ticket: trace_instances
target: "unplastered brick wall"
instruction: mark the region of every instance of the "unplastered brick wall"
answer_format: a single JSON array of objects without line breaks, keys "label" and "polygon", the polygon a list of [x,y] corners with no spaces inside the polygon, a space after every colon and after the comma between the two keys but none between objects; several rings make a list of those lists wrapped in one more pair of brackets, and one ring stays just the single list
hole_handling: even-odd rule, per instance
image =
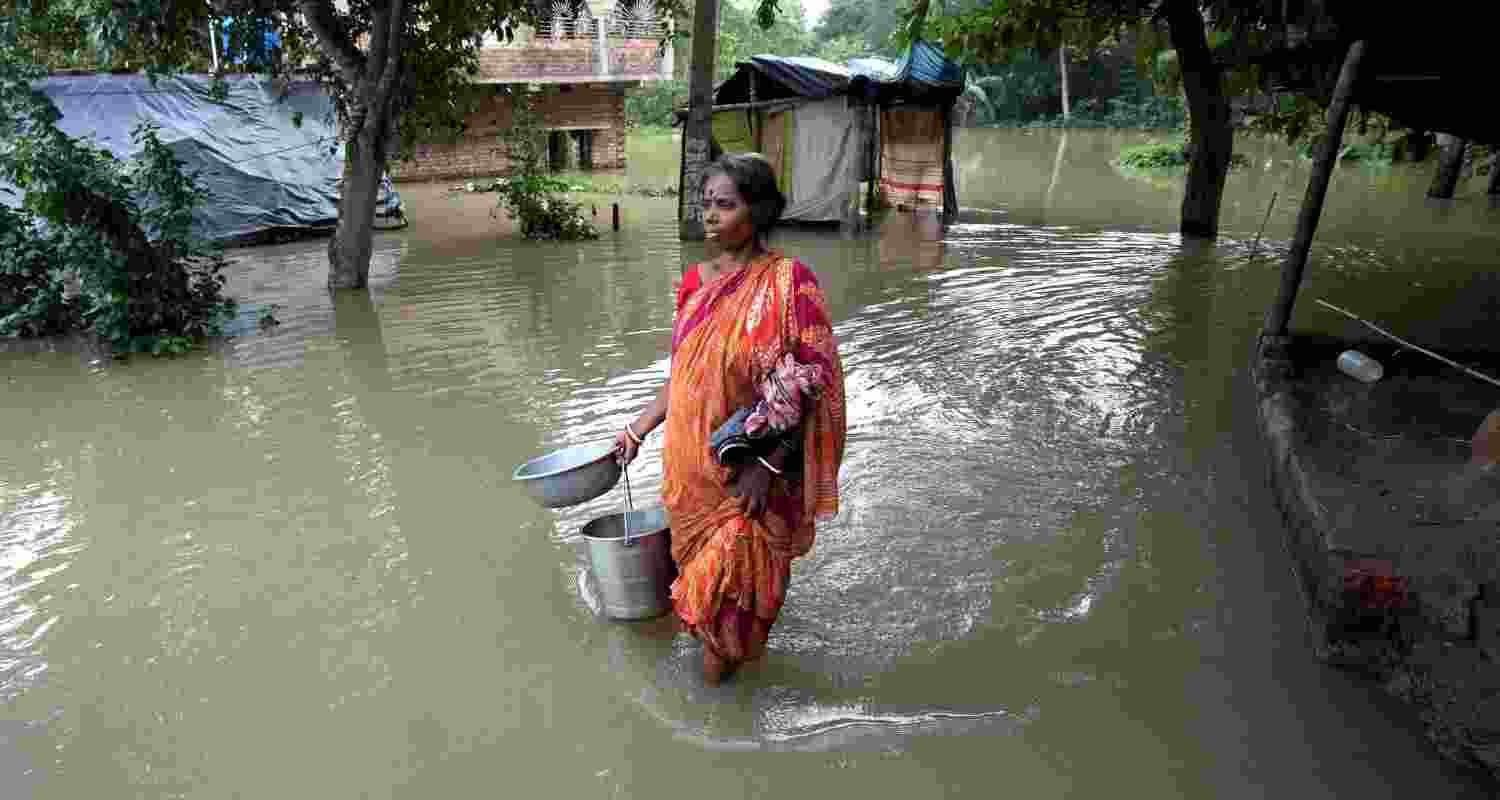
[{"label": "unplastered brick wall", "polygon": [[[482,100],[479,110],[469,117],[467,130],[461,141],[419,144],[412,160],[396,163],[389,168],[392,178],[398,181],[438,180],[500,176],[509,173],[510,164],[499,136],[511,126],[512,96],[495,86],[495,90]],[[624,87],[620,84],[576,84],[550,87],[539,108],[544,126],[556,130],[592,130],[594,169],[625,169],[624,129]]]},{"label": "unplastered brick wall", "polygon": [[[599,77],[606,73],[600,67],[596,42],[591,39],[559,39],[539,38],[521,45],[482,47],[479,53],[479,73],[474,80],[481,82],[513,82],[542,79]],[[617,77],[655,78],[660,68],[659,41],[652,39],[628,39],[610,38],[608,42],[609,76]]]}]

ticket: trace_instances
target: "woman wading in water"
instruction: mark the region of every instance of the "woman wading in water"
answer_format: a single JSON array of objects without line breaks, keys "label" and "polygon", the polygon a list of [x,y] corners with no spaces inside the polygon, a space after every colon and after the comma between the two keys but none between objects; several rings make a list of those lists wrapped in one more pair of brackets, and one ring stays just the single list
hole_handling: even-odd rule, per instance
[{"label": "woman wading in water", "polygon": [[844,377],[823,294],[812,271],[799,261],[767,247],[766,237],[786,205],[768,161],[755,154],[727,155],[709,167],[703,198],[705,234],[719,245],[720,256],[691,267],[678,290],[669,381],[655,400],[615,438],[622,461],[628,465],[649,433],[665,422],[663,500],[671,516],[672,555],[680,573],[671,590],[674,612],[682,626],[704,643],[704,680],[715,685],[739,666],[764,654],[769,633],[786,598],[791,561],[812,549],[816,522],[836,515],[839,502],[837,479],[845,444]]}]

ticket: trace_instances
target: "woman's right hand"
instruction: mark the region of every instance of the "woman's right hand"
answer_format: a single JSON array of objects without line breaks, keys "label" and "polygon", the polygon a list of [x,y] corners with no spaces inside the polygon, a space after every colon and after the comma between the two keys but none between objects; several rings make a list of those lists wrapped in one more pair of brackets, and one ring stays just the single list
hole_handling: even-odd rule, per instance
[{"label": "woman's right hand", "polygon": [[638,456],[639,448],[623,428],[617,434],[614,441],[617,462],[623,467],[627,466]]}]

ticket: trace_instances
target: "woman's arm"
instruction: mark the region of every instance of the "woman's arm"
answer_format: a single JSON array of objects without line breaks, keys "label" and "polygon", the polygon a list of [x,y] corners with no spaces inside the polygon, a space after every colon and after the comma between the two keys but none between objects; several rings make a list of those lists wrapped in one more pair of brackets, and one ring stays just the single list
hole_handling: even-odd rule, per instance
[{"label": "woman's arm", "polygon": [[626,424],[628,429],[623,429],[615,436],[615,447],[619,454],[618,460],[624,465],[628,465],[637,456],[639,448],[649,434],[665,420],[668,409],[670,390],[670,375],[668,380],[659,392],[656,398],[652,400],[636,419]]},{"label": "woman's arm", "polygon": [[667,381],[659,392],[657,396],[632,423],[632,428],[641,438],[645,438],[653,430],[664,422],[667,414],[670,394],[670,375]]}]

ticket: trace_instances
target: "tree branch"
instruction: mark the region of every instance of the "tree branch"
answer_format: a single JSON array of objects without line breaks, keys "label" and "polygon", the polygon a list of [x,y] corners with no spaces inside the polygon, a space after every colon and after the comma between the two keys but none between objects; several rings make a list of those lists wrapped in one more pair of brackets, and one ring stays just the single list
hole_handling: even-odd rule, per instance
[{"label": "tree branch", "polygon": [[363,64],[363,57],[348,38],[334,13],[334,7],[331,0],[298,0],[298,8],[317,39],[322,50],[334,63],[345,82],[351,87],[357,86]]},{"label": "tree branch", "polygon": [[389,49],[389,34],[393,27],[392,20],[392,10],[384,0],[378,0],[372,4],[373,19],[366,52],[369,83],[361,87],[361,99],[367,104],[373,100],[373,93],[379,81],[383,76]]},{"label": "tree branch", "polygon": [[394,85],[399,72],[402,53],[401,38],[405,34],[404,17],[405,9],[404,0],[393,0],[388,23],[387,40],[385,50],[385,61],[376,90],[377,97],[389,99],[393,93]]}]

